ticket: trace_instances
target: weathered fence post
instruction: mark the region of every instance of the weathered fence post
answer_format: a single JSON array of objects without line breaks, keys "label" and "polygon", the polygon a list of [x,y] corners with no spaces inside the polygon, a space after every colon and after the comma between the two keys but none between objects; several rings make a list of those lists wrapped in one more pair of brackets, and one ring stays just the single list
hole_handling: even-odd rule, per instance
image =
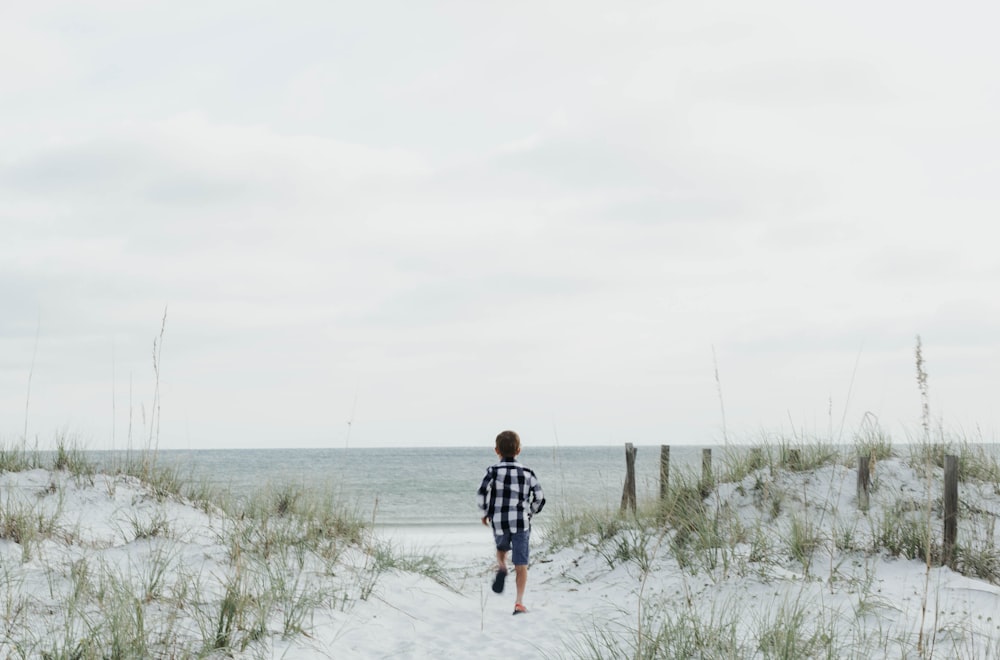
[{"label": "weathered fence post", "polygon": [[957,538],[958,502],[958,457],[953,455],[944,455],[944,505],[943,528],[943,560],[945,565],[952,566],[954,559],[954,549]]},{"label": "weathered fence post", "polygon": [[626,443],[625,447],[626,461],[626,479],[624,484],[621,505],[621,512],[629,508],[634,512],[636,509],[636,491],[635,468],[634,464],[635,460],[636,450],[632,443]]},{"label": "weathered fence post", "polygon": [[667,496],[669,477],[670,447],[667,445],[661,445],[660,458],[660,496],[661,500],[665,500]]},{"label": "weathered fence post", "polygon": [[863,511],[867,511],[869,507],[870,483],[870,457],[859,455],[858,458],[857,483],[857,496],[859,509]]},{"label": "weathered fence post", "polygon": [[712,451],[710,448],[702,449],[702,480],[701,491],[704,497],[710,492],[714,485],[714,478],[712,470]]}]

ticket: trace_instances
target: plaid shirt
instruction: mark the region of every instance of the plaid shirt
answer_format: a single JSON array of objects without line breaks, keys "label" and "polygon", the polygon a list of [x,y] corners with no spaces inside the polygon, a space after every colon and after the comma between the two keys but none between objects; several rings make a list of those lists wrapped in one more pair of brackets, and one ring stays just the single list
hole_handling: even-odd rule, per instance
[{"label": "plaid shirt", "polygon": [[535,473],[530,469],[518,463],[515,459],[505,458],[500,462],[488,468],[477,494],[478,506],[485,516],[491,519],[494,533],[497,534],[522,532],[530,529],[530,520],[533,515],[541,511],[545,503],[543,492]]}]

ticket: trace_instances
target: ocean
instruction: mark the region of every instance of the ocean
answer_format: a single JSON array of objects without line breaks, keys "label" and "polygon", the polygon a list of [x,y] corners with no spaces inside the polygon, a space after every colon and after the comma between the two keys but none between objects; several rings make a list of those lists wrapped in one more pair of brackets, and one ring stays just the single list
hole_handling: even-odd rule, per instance
[{"label": "ocean", "polygon": [[[239,496],[263,488],[293,485],[309,488],[329,488],[363,518],[384,526],[480,525],[475,494],[487,467],[497,461],[492,446],[448,448],[376,448],[160,450],[157,461],[180,467],[181,474],[195,482],[205,482]],[[524,448],[518,460],[536,472],[546,497],[548,511],[600,508],[619,508],[626,471],[624,445],[614,446],[580,447],[533,446]],[[638,446],[635,460],[637,497],[640,502],[659,496],[659,446]],[[701,448],[693,446],[671,446],[671,474],[701,468]]]}]

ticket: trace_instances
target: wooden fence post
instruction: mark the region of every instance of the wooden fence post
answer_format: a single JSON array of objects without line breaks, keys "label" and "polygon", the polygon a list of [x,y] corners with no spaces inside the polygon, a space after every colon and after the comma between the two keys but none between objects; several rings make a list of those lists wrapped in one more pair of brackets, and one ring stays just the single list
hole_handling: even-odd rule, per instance
[{"label": "wooden fence post", "polygon": [[857,484],[857,496],[859,509],[863,511],[867,511],[869,507],[870,483],[870,457],[859,455],[858,458]]},{"label": "wooden fence post", "polygon": [[958,500],[958,457],[953,455],[944,455],[944,504],[943,527],[943,560],[945,565],[953,567],[954,557],[954,549],[957,538]]},{"label": "wooden fence post", "polygon": [[670,447],[667,445],[661,445],[660,458],[660,496],[661,500],[665,500],[667,496],[669,477]]},{"label": "wooden fence post", "polygon": [[702,481],[701,492],[704,497],[710,492],[714,485],[714,478],[712,468],[712,451],[710,448],[702,449]]},{"label": "wooden fence post", "polygon": [[626,443],[625,447],[626,461],[626,479],[624,484],[621,505],[622,512],[629,508],[634,512],[636,509],[636,491],[635,468],[634,464],[635,460],[636,450],[632,443]]}]

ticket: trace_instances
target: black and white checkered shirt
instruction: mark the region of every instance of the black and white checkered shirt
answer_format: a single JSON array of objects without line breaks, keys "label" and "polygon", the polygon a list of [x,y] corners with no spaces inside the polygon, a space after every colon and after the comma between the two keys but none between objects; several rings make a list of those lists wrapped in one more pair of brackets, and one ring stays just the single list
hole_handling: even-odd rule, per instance
[{"label": "black and white checkered shirt", "polygon": [[478,491],[478,506],[485,516],[491,519],[494,534],[522,532],[529,529],[531,516],[541,511],[545,503],[543,492],[535,473],[530,469],[510,458],[505,458],[500,462],[488,468]]}]

